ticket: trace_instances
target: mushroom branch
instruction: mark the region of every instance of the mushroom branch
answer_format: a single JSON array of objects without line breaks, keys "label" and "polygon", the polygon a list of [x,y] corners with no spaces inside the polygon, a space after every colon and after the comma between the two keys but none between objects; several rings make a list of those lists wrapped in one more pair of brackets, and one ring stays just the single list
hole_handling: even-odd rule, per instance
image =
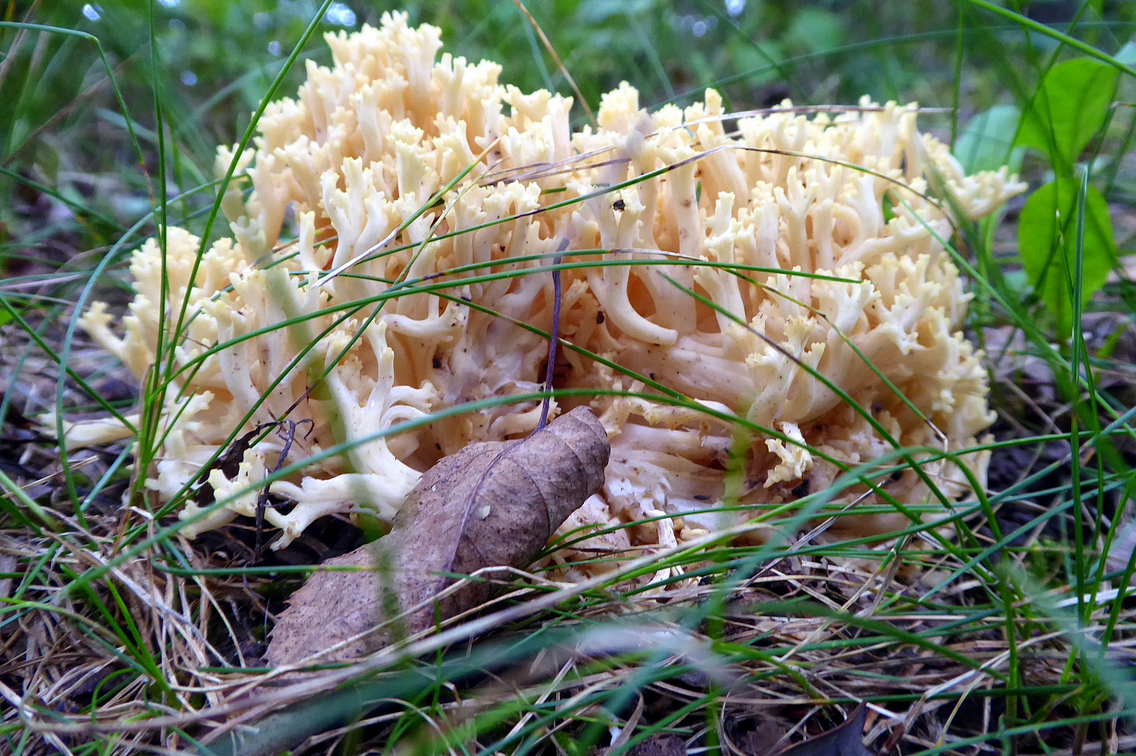
[{"label": "mushroom branch", "polygon": [[[605,568],[594,556],[668,546],[823,490],[846,468],[870,461],[900,446],[944,448],[954,459],[923,457],[924,477],[909,469],[881,485],[907,506],[933,501],[926,479],[958,501],[972,494],[968,477],[984,482],[986,455],[974,449],[993,420],[979,357],[960,332],[969,298],[945,244],[960,223],[990,213],[1026,187],[1004,171],[966,176],[945,145],[916,129],[917,106],[871,104],[806,117],[786,103],[765,114],[734,118],[711,89],[700,104],[646,111],[627,83],[603,97],[595,127],[570,128],[571,98],[499,84],[499,65],[441,54],[440,31],[396,13],[354,34],[327,35],[333,65],[309,64],[297,97],[269,104],[221,204],[232,231],[197,258],[200,239],[169,227],[165,252],[151,239],[132,258],[135,298],[121,319],[95,303],[81,324],[140,379],[158,358],[158,343],[172,343],[174,370],[163,411],[164,446],[145,483],[164,500],[194,488],[181,510],[189,537],[256,511],[258,486],[279,463],[287,441],[273,432],[248,445],[235,473],[208,464],[232,438],[281,419],[306,424],[287,440],[291,475],[272,481],[265,522],[279,530],[272,547],[284,547],[316,519],[337,513],[391,520],[425,469],[473,442],[523,437],[538,426],[554,306],[551,260],[563,254],[559,333],[554,388],[574,389],[553,402],[553,415],[586,403],[599,415],[613,446],[604,486],[561,528],[606,530],[553,554],[561,575],[576,580]],[[859,502],[825,536],[882,534],[909,526],[907,515],[885,512],[877,495],[861,485],[845,489],[836,503]],[[109,420],[80,420],[68,425],[70,444],[124,435]],[[160,341],[159,311],[177,312],[187,310],[184,328]],[[648,381],[690,399],[685,407],[652,401]],[[726,468],[741,465],[743,481],[727,495]],[[731,416],[766,431],[740,438]],[[222,176],[236,153],[222,147],[216,164]],[[435,414],[478,401],[476,412]],[[347,443],[350,452],[328,456],[323,450]]]}]

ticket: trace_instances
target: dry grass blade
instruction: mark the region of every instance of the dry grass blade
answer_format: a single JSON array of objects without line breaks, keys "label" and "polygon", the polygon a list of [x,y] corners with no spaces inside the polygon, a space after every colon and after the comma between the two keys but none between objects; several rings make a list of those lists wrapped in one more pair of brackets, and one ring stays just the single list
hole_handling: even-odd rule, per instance
[{"label": "dry grass blade", "polygon": [[553,59],[557,67],[563,75],[576,95],[578,101],[585,110],[589,120],[593,126],[597,126],[596,118],[587,100],[583,95],[569,71],[565,66],[543,30],[521,0],[512,0],[516,6],[539,37],[543,45]]}]

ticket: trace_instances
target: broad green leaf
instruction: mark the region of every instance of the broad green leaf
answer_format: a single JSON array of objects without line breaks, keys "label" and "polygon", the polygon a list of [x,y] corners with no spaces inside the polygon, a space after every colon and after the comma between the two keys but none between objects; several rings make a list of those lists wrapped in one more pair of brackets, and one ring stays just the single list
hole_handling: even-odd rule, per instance
[{"label": "broad green leaf", "polygon": [[[1040,187],[1027,201],[1019,216],[1018,239],[1023,265],[1036,291],[1055,317],[1061,334],[1067,335],[1071,332],[1073,320],[1073,287],[1075,272],[1078,228],[1077,199],[1080,183],[1077,179],[1067,178]],[[1083,265],[1081,276],[1082,299],[1086,302],[1103,286],[1116,259],[1116,249],[1106,200],[1098,190],[1089,185],[1085,206]]]},{"label": "broad green leaf", "polygon": [[1088,58],[1080,58],[1059,63],[1048,72],[1024,116],[1016,144],[1039,149],[1047,155],[1059,175],[1071,176],[1074,163],[1096,133],[1104,123],[1116,88],[1117,72],[1114,68]]},{"label": "broad green leaf", "polygon": [[845,34],[845,25],[837,15],[824,9],[804,7],[797,13],[783,37],[784,41],[791,46],[812,53],[834,49],[844,44]]},{"label": "broad green leaf", "polygon": [[1016,173],[1020,167],[1023,148],[1014,146],[1014,137],[1020,117],[1020,110],[1014,105],[998,105],[975,116],[955,142],[953,153],[968,174],[986,170],[996,170],[1007,165],[1010,171]]}]

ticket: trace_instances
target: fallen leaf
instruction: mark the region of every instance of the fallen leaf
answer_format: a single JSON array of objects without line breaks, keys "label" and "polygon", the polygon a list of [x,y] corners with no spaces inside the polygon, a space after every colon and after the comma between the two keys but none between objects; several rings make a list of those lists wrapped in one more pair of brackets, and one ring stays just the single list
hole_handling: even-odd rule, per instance
[{"label": "fallen leaf", "polygon": [[871,756],[871,752],[863,744],[863,732],[867,711],[866,705],[861,702],[848,718],[839,726],[801,742],[778,750],[773,756]]},{"label": "fallen leaf", "polygon": [[1105,563],[1107,572],[1121,572],[1126,570],[1133,553],[1136,549],[1136,520],[1132,520],[1121,526],[1109,550]]},{"label": "fallen leaf", "polygon": [[239,472],[239,466],[253,441],[267,427],[262,425],[255,428],[239,438],[234,440],[224,452],[211,464],[201,469],[196,479],[200,484],[193,496],[195,503],[200,507],[206,507],[211,505],[215,502],[213,489],[207,482],[212,470],[220,470],[226,478],[233,479]]},{"label": "fallen leaf", "polygon": [[[400,617],[402,633],[413,634],[487,601],[494,587],[485,582],[471,582],[453,594],[431,602],[457,575],[466,575],[488,566],[526,566],[541,550],[560,524],[602,485],[610,449],[604,429],[587,407],[573,410],[521,441],[476,443],[439,461],[410,493],[396,517],[391,532],[375,544],[325,562],[329,566],[359,567],[357,571],[316,572],[292,597],[290,606],[278,618],[265,659],[274,665],[298,662],[424,603],[424,607]],[[372,634],[319,657],[322,663],[358,658],[390,643],[390,632]]]}]

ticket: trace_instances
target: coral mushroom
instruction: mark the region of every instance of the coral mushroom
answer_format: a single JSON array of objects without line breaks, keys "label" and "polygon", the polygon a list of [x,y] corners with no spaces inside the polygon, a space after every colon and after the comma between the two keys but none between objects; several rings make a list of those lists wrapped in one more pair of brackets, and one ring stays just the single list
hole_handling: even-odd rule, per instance
[{"label": "coral mushroom", "polygon": [[[208,485],[219,505],[188,503],[180,510],[190,536],[256,511],[256,486],[279,461],[285,441],[270,432],[246,450],[235,476],[207,464],[236,436],[280,419],[312,422],[293,436],[288,462],[314,461],[269,487],[276,501],[295,502],[286,514],[270,506],[265,519],[281,531],[273,546],[286,545],[316,518],[338,512],[391,518],[424,469],[472,441],[518,437],[536,427],[553,309],[551,257],[564,249],[561,337],[558,387],[582,390],[561,403],[592,403],[608,429],[613,448],[605,486],[565,526],[604,526],[663,518],[591,539],[588,546],[612,551],[675,542],[723,524],[715,508],[727,498],[724,470],[739,446],[731,416],[763,430],[743,440],[744,482],[731,503],[759,507],[784,504],[828,486],[841,472],[900,446],[967,451],[991,423],[984,370],[960,331],[968,298],[944,244],[958,220],[986,215],[1024,187],[1004,172],[966,177],[941,142],[916,130],[917,107],[872,104],[808,118],[786,103],[766,114],[735,118],[711,89],[700,104],[646,112],[628,84],[603,97],[596,127],[571,131],[569,98],[500,85],[498,65],[441,55],[439,29],[408,27],[405,14],[386,14],[380,27],[326,37],[335,61],[329,69],[310,62],[299,96],[270,104],[260,121],[256,149],[235,157],[252,190],[245,198],[233,182],[222,204],[234,235],[210,245],[195,268],[200,239],[170,227],[162,290],[162,249],[152,239],[133,255],[136,296],[116,337],[106,308],[97,304],[83,318],[84,327],[140,377],[157,358],[159,301],[165,290],[167,314],[188,305],[163,416],[168,430],[162,454],[147,483],[163,500]],[[885,533],[907,525],[906,515],[876,513],[840,519],[843,532]],[[923,468],[952,497],[970,491],[959,465],[929,458]],[[930,499],[925,480],[909,470],[886,486],[894,498],[913,505]],[[958,458],[982,481],[986,456],[971,452]],[[687,397],[686,405],[651,401],[664,390]],[[954,207],[927,196],[929,176]],[[846,505],[866,492],[862,485],[835,498]],[[235,153],[221,149],[217,169],[223,175]],[[476,402],[476,411],[436,413]]]}]

